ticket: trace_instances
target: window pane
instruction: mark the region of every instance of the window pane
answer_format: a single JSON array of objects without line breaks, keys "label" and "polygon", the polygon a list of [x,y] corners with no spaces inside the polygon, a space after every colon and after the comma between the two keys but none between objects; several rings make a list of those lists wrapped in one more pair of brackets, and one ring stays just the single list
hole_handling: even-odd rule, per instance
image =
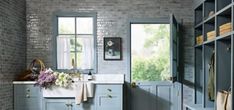
[{"label": "window pane", "polygon": [[170,76],[170,31],[169,24],[132,24],[131,27],[131,69],[132,81],[156,81],[167,80]]},{"label": "window pane", "polygon": [[72,59],[75,59],[75,55],[71,52],[74,52],[75,50],[75,40],[74,36],[61,36],[57,37],[57,68],[60,69],[71,69],[72,67]]},{"label": "window pane", "polygon": [[77,68],[84,69],[93,69],[93,64],[94,58],[93,60],[94,50],[93,37],[83,37],[81,38],[77,38],[77,51],[78,49],[77,58]]},{"label": "window pane", "polygon": [[58,20],[58,34],[75,34],[75,17],[59,17]]},{"label": "window pane", "polygon": [[78,17],[76,23],[77,21],[77,34],[93,34],[93,18],[91,17]]}]

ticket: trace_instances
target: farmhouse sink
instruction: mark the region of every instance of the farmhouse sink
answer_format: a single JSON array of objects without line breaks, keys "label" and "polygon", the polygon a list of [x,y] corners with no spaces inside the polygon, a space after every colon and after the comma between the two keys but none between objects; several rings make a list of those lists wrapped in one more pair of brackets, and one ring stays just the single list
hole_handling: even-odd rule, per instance
[{"label": "farmhouse sink", "polygon": [[[124,75],[122,74],[97,74],[93,75],[93,80],[89,81],[86,80],[87,76],[88,75],[84,75],[84,79],[87,83],[91,83],[95,85],[96,84],[124,84]],[[72,84],[70,88],[54,87],[53,87],[50,89],[43,89],[42,91],[43,97],[49,98],[56,97],[65,97],[63,98],[67,97],[67,98],[71,97],[75,97],[76,92],[75,88],[75,84]],[[72,79],[75,81],[78,81],[77,83],[79,83],[79,81],[77,78]]]}]

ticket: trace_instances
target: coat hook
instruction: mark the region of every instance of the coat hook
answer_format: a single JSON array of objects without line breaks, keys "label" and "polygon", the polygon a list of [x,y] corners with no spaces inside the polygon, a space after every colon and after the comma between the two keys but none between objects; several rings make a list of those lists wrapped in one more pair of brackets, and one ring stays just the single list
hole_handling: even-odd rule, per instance
[{"label": "coat hook", "polygon": [[227,47],[227,51],[230,51],[231,50],[231,46],[230,45]]}]

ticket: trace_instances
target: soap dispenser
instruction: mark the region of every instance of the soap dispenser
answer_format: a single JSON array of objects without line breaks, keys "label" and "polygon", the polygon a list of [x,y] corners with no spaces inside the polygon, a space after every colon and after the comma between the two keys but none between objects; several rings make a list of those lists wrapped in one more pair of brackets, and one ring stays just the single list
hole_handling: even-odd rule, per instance
[{"label": "soap dispenser", "polygon": [[92,80],[93,79],[91,71],[89,71],[87,79],[90,80]]}]

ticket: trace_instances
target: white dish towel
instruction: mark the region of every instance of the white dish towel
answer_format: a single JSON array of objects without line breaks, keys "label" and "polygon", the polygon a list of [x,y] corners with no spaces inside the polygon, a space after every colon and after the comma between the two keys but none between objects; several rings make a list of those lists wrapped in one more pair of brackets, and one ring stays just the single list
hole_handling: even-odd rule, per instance
[{"label": "white dish towel", "polygon": [[76,94],[75,99],[75,103],[79,105],[80,104],[83,102],[87,101],[89,96],[90,98],[93,97],[94,86],[93,83],[85,81],[79,81],[81,82],[76,82],[75,84]]}]

